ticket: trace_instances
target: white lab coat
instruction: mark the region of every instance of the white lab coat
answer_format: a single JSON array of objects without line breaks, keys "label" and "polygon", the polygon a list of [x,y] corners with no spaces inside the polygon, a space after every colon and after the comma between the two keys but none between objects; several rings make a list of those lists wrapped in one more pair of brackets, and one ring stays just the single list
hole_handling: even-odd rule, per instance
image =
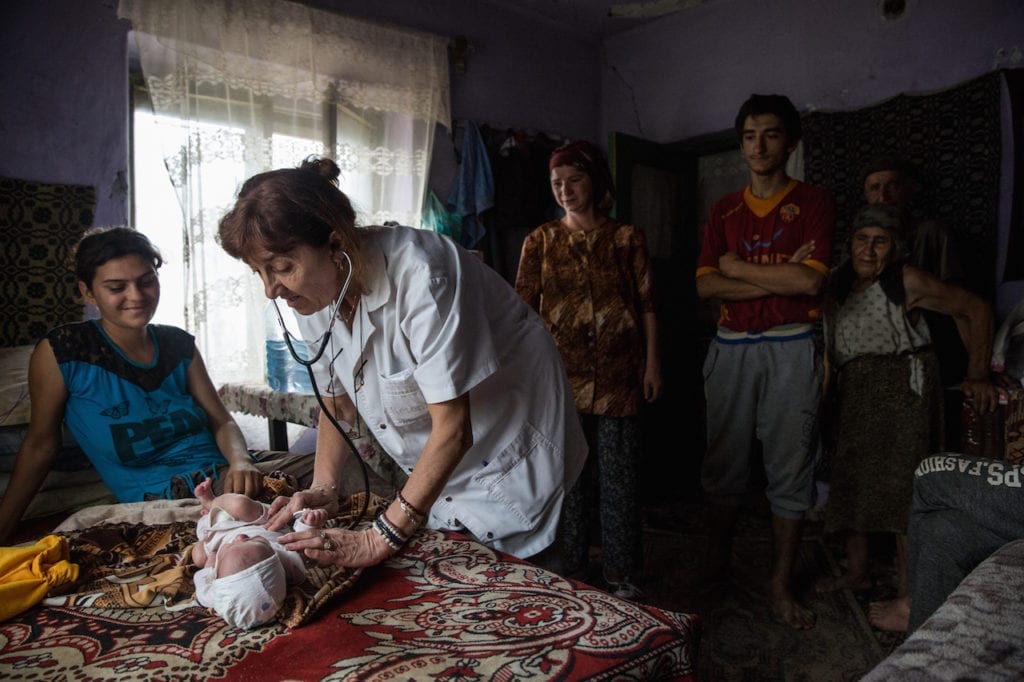
[{"label": "white lab coat", "polygon": [[[494,270],[441,234],[404,227],[368,227],[360,229],[367,284],[350,330],[336,322],[326,351],[314,371],[322,394],[348,393],[381,447],[408,473],[414,469],[432,428],[427,406],[469,393],[474,445],[463,458],[430,511],[427,527],[468,531],[485,544],[520,557],[532,556],[553,542],[564,496],[575,482],[588,452],[559,353],[540,318]],[[330,305],[312,316],[297,316],[302,335],[314,352],[329,323]]]}]

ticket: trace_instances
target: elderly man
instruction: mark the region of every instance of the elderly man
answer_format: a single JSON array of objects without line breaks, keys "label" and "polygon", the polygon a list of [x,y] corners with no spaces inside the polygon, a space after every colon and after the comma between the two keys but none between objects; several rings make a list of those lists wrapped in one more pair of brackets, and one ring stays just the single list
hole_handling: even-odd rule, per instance
[{"label": "elderly man", "polygon": [[[944,282],[962,284],[965,274],[958,251],[955,237],[946,225],[936,220],[911,220],[909,264],[928,272]],[[862,166],[860,176],[865,202],[872,205],[881,204],[894,206],[909,213],[911,200],[917,189],[916,174],[913,165],[901,158],[892,156],[880,156],[869,161]]]}]

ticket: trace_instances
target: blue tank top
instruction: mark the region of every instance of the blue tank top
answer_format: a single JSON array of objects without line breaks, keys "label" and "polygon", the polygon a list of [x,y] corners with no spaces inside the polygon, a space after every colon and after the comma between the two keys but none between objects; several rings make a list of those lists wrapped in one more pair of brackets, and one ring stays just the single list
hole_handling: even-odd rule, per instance
[{"label": "blue tank top", "polygon": [[195,352],[194,338],[185,331],[171,326],[149,325],[148,329],[156,349],[152,364],[143,365],[128,359],[112,342],[95,320],[58,327],[47,335],[69,394],[64,415],[68,427],[105,482],[121,502],[140,501],[154,496],[169,497],[171,477],[179,475],[187,476],[226,464],[209,429],[207,414],[188,391],[186,374]]}]

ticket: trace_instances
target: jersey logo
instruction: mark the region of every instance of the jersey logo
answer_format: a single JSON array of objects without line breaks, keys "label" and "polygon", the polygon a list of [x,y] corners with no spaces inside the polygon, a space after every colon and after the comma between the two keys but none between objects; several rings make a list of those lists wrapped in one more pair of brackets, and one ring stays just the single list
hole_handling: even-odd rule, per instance
[{"label": "jersey logo", "polygon": [[791,223],[799,216],[800,212],[799,206],[791,203],[783,206],[779,209],[780,217],[785,223]]},{"label": "jersey logo", "polygon": [[201,433],[207,426],[205,413],[199,413],[180,409],[167,414],[132,422],[124,422],[108,425],[115,450],[120,461],[127,464],[142,459],[164,462],[160,458],[166,450],[183,440]]},{"label": "jersey logo", "polygon": [[119,419],[128,415],[130,410],[130,402],[127,400],[101,411],[101,415],[114,419]]}]

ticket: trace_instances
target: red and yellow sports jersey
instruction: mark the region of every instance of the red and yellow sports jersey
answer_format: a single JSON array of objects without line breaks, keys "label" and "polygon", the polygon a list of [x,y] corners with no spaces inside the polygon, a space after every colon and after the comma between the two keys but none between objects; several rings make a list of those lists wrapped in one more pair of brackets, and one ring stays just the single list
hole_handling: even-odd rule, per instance
[{"label": "red and yellow sports jersey", "polygon": [[[765,264],[785,263],[800,246],[812,240],[816,241],[814,251],[803,263],[827,276],[831,257],[834,222],[834,202],[827,191],[792,179],[785,189],[768,199],[759,199],[752,194],[749,188],[724,196],[713,204],[709,213],[696,273],[697,277],[713,272],[719,272],[719,258],[727,252],[736,253],[746,261]],[[778,325],[814,322],[821,318],[821,296],[773,296],[741,301],[723,301],[718,322],[720,326],[736,331],[762,332]]]}]

